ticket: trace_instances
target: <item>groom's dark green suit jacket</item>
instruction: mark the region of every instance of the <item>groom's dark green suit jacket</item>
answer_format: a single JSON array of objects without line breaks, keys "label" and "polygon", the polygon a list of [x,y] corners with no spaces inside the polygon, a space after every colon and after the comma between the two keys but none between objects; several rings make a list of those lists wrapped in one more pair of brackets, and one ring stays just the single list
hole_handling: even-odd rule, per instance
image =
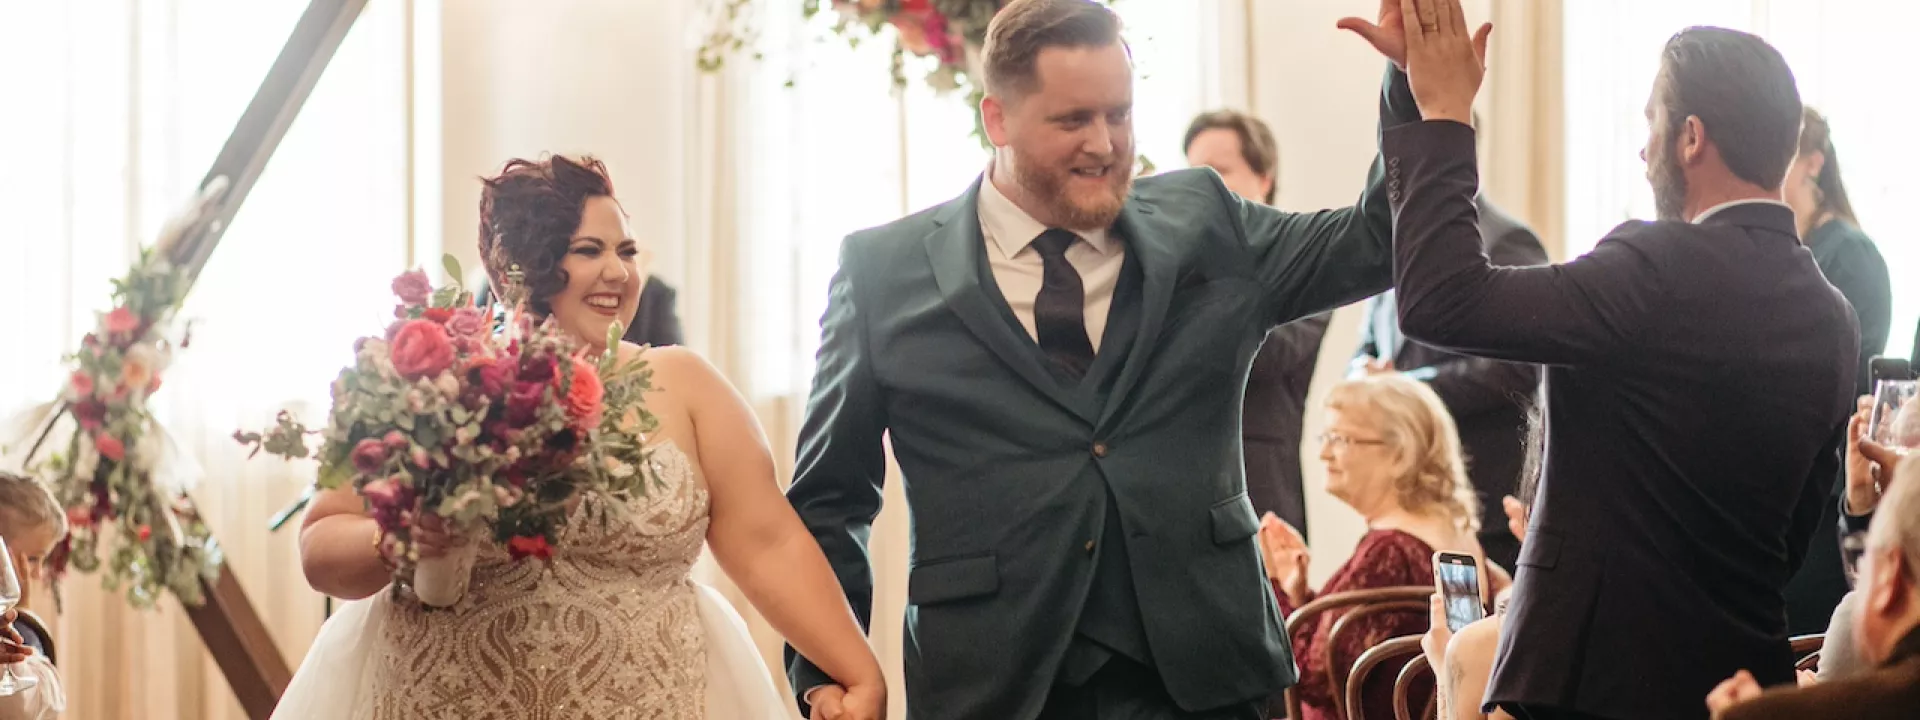
[{"label": "groom's dark green suit jacket", "polygon": [[[1111,600],[1093,576],[1107,542],[1121,541],[1122,576],[1153,666],[1176,703],[1190,711],[1261,698],[1294,683],[1297,673],[1255,543],[1258,522],[1245,490],[1240,433],[1242,397],[1251,362],[1269,327],[1379,294],[1391,280],[1390,203],[1398,172],[1376,159],[1356,207],[1302,215],[1239,200],[1211,170],[1180,170],[1137,180],[1115,225],[1138,293],[1129,305],[1123,280],[1101,354],[1084,382],[1062,379],[1014,318],[988,271],[976,202],[979,185],[953,201],[845,239],[825,316],[817,368],[789,498],[830,560],[863,627],[870,621],[873,577],[866,545],[885,477],[884,436],[899,463],[913,520],[904,656],[908,704],[913,718],[1032,718],[1039,713],[1089,605]],[[1419,120],[1403,74],[1390,69],[1380,102],[1383,127]],[[789,672],[796,693],[832,681],[789,647]]]}]

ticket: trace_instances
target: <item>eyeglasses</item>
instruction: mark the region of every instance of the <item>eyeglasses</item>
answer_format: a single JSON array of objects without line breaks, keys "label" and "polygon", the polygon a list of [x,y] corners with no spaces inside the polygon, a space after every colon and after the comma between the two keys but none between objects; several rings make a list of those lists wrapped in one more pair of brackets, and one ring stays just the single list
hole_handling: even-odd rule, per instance
[{"label": "eyeglasses", "polygon": [[1385,441],[1377,439],[1361,439],[1334,432],[1322,432],[1317,437],[1318,442],[1324,446],[1330,446],[1337,450],[1342,450],[1351,445],[1385,445]]}]

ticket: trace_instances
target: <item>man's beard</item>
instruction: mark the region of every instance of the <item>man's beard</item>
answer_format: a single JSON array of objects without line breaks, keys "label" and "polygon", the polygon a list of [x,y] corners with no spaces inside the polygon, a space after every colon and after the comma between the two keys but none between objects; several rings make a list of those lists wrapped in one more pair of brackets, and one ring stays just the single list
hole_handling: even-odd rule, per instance
[{"label": "man's beard", "polygon": [[1070,170],[1045,167],[1034,158],[1014,149],[1016,180],[1024,191],[1047,209],[1053,220],[1064,229],[1090,230],[1108,228],[1115,222],[1129,192],[1132,178],[1130,168],[1118,161],[1108,170],[1107,187],[1112,194],[1103,193],[1090,200],[1073,198],[1068,192],[1069,183],[1073,180]]},{"label": "man's beard", "polygon": [[1657,220],[1683,222],[1688,188],[1687,180],[1678,163],[1673,161],[1673,148],[1656,145],[1657,152],[1650,154],[1648,178],[1655,198]]}]

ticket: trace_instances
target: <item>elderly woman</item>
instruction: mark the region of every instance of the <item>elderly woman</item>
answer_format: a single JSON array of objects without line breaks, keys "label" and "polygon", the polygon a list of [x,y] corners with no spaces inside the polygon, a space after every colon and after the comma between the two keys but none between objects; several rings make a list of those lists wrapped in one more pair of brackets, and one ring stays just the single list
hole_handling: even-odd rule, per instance
[{"label": "elderly woman", "polygon": [[[1478,513],[1453,420],[1438,397],[1423,383],[1392,374],[1348,380],[1333,388],[1327,403],[1327,430],[1321,437],[1320,458],[1326,467],[1326,490],[1359,513],[1369,527],[1350,557],[1316,593],[1307,584],[1310,556],[1301,534],[1271,514],[1264,520],[1261,535],[1268,572],[1284,616],[1313,599],[1316,595],[1383,587],[1433,584],[1432,555],[1441,550],[1484,557],[1476,539]],[[1306,720],[1335,717],[1321,649],[1341,612],[1321,615],[1290,638],[1301,675],[1298,688]],[[1420,634],[1428,628],[1423,611],[1370,615],[1333,651],[1333,662],[1345,667],[1368,648],[1390,637]]]}]

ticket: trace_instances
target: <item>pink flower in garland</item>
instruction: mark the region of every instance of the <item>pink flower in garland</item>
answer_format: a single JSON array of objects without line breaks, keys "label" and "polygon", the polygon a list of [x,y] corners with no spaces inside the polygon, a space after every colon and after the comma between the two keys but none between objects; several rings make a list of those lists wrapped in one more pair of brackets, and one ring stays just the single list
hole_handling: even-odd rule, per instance
[{"label": "pink flower in garland", "polygon": [[110,334],[118,338],[130,337],[139,327],[139,318],[132,310],[126,307],[119,307],[108,313],[105,319],[106,328]]}]

